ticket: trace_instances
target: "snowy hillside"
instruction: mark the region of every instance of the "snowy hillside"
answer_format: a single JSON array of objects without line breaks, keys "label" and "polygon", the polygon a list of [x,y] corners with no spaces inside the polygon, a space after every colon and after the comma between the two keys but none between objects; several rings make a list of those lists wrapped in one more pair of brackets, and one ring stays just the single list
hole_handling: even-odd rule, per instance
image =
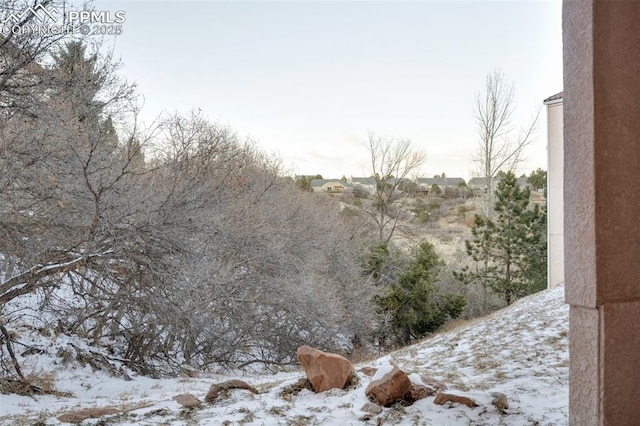
[{"label": "snowy hillside", "polygon": [[[364,390],[371,379],[359,372],[360,382],[356,388],[315,394],[305,389],[296,395],[283,390],[304,376],[301,371],[264,375],[189,377],[156,380],[143,377],[113,378],[88,366],[82,367],[73,362],[62,366],[55,355],[66,349],[86,347],[84,343],[62,335],[46,338],[27,328],[15,330],[20,339],[38,350],[15,346],[24,372],[50,381],[61,394],[34,397],[0,394],[0,425],[47,425],[62,424],[57,418],[63,414],[89,408],[111,408],[115,414],[86,420],[82,424],[121,425],[210,425],[233,424],[260,425],[344,425],[379,424],[420,425],[562,425],[567,423],[568,387],[568,308],[563,301],[563,287],[531,296],[499,312],[371,362],[356,365],[356,371],[365,366],[380,367],[392,361],[405,371],[431,377],[446,384],[449,392],[470,397],[480,405],[472,409],[462,405],[435,405],[431,396],[410,406],[386,408],[380,414],[367,416],[360,409],[367,401]],[[258,394],[234,389],[213,404],[205,403],[204,398],[211,384],[236,378],[243,380],[258,389]],[[191,394],[202,402],[201,408],[183,409],[172,397],[180,394]],[[503,414],[491,404],[495,392],[506,394],[510,407]]]}]

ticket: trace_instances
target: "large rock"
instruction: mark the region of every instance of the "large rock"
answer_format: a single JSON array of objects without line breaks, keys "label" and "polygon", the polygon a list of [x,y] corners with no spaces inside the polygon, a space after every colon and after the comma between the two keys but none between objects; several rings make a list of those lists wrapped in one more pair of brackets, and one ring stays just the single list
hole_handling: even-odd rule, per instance
[{"label": "large rock", "polygon": [[388,407],[399,401],[404,400],[404,397],[411,388],[412,384],[406,373],[394,366],[389,366],[389,368],[383,369],[381,367],[372,379],[365,392],[368,397],[374,402],[383,406]]},{"label": "large rock", "polygon": [[348,383],[350,378],[354,373],[353,366],[350,361],[340,355],[324,352],[309,346],[304,345],[297,349],[297,357],[305,372],[313,388],[317,392],[323,392],[333,388],[343,389]]}]

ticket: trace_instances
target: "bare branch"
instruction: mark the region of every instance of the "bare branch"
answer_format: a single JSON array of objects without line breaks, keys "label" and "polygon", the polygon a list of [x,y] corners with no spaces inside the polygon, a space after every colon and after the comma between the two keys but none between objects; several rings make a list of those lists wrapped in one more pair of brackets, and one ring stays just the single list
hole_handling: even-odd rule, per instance
[{"label": "bare branch", "polygon": [[[368,214],[373,217],[378,229],[378,240],[383,243],[387,243],[393,235],[396,229],[397,222],[404,207],[404,202],[395,203],[402,197],[398,188],[402,181],[406,179],[422,165],[425,159],[425,153],[414,151],[410,140],[398,140],[387,138],[381,138],[370,132],[368,136],[368,142],[367,147],[370,158],[371,172],[376,182],[373,211]],[[392,211],[395,206],[397,211]]]}]

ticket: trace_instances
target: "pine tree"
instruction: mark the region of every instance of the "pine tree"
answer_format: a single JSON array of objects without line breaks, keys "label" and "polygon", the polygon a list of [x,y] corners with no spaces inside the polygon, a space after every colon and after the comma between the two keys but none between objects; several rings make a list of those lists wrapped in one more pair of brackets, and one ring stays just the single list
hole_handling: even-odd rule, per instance
[{"label": "pine tree", "polygon": [[118,152],[119,138],[111,115],[107,115],[106,104],[101,99],[109,83],[106,71],[101,63],[97,53],[88,53],[86,45],[79,41],[71,41],[62,47],[59,51],[52,55],[53,61],[52,80],[54,101],[66,107],[71,113],[72,119],[77,121],[83,128],[85,133],[95,146],[93,150],[98,149],[102,155],[109,155]]},{"label": "pine tree", "polygon": [[83,122],[92,119],[96,120],[105,105],[97,99],[97,95],[104,85],[106,77],[102,71],[98,69],[98,59],[97,54],[88,55],[84,44],[80,41],[70,41],[60,51],[53,55],[54,67],[54,86],[58,96],[58,101],[70,104],[79,121]]},{"label": "pine tree", "polygon": [[444,263],[437,255],[432,244],[424,242],[419,245],[415,253],[415,257],[410,260],[403,272],[399,275],[396,283],[390,286],[388,292],[380,301],[382,308],[391,314],[393,325],[399,333],[399,342],[406,345],[413,339],[421,337],[443,325],[448,318],[457,318],[462,312],[466,304],[466,300],[462,295],[448,292],[440,292],[435,284],[435,280]]},{"label": "pine tree", "polygon": [[533,209],[529,211],[529,215],[528,222],[530,226],[530,232],[525,241],[527,246],[527,252],[524,274],[526,278],[528,287],[526,291],[528,295],[542,290],[547,287],[547,215],[546,206],[535,205]]},{"label": "pine tree", "polygon": [[532,186],[534,190],[538,191],[542,188],[546,193],[547,179],[547,172],[539,168],[529,174],[527,178],[527,183]]},{"label": "pine tree", "polygon": [[502,178],[495,193],[496,197],[495,210],[497,217],[493,220],[477,215],[472,229],[473,239],[466,242],[467,253],[476,263],[477,267],[473,270],[466,268],[454,275],[463,282],[480,282],[485,290],[489,288],[501,297],[507,304],[511,304],[515,299],[542,289],[546,284],[546,211],[537,207],[529,208],[530,190],[519,188],[515,175],[509,171]]}]

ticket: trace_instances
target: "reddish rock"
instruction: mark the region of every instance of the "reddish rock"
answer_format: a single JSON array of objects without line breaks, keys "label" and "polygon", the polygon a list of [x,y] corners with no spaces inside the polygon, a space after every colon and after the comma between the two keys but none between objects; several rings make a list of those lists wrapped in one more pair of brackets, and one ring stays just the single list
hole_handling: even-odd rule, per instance
[{"label": "reddish rock", "polygon": [[371,367],[363,367],[358,371],[365,375],[369,377],[370,377],[374,376],[377,371],[377,368]]},{"label": "reddish rock", "polygon": [[390,371],[384,374],[381,378],[371,381],[367,387],[365,392],[369,399],[378,404],[387,407],[393,405],[395,402],[403,400],[405,395],[411,388],[412,384],[406,373],[394,366]]},{"label": "reddish rock", "polygon": [[305,345],[297,348],[297,357],[304,370],[307,377],[316,392],[323,392],[333,388],[343,389],[347,384],[350,378],[354,373],[353,366],[349,360],[337,354],[327,353]]},{"label": "reddish rock", "polygon": [[471,408],[477,407],[479,405],[474,401],[467,397],[441,392],[439,392],[436,396],[434,400],[434,404],[443,405],[448,402],[454,403],[458,403],[463,404]]},{"label": "reddish rock", "polygon": [[410,404],[412,404],[417,401],[433,395],[437,392],[436,391],[426,386],[420,384],[412,383],[411,387],[408,392],[404,395],[403,399]]},{"label": "reddish rock", "polygon": [[199,400],[192,395],[190,394],[181,394],[173,397],[171,398],[174,400],[179,404],[186,408],[197,408],[201,407],[201,404]]},{"label": "reddish rock", "polygon": [[205,398],[206,402],[213,402],[219,395],[221,391],[226,391],[234,389],[241,389],[248,390],[256,395],[258,392],[256,389],[245,382],[240,380],[230,380],[225,382],[211,385],[209,390]]},{"label": "reddish rock", "polygon": [[114,407],[104,407],[102,408],[91,408],[80,410],[73,412],[66,413],[62,415],[57,418],[60,422],[67,423],[81,423],[85,420],[91,418],[96,418],[108,415],[118,414],[121,411]]}]

